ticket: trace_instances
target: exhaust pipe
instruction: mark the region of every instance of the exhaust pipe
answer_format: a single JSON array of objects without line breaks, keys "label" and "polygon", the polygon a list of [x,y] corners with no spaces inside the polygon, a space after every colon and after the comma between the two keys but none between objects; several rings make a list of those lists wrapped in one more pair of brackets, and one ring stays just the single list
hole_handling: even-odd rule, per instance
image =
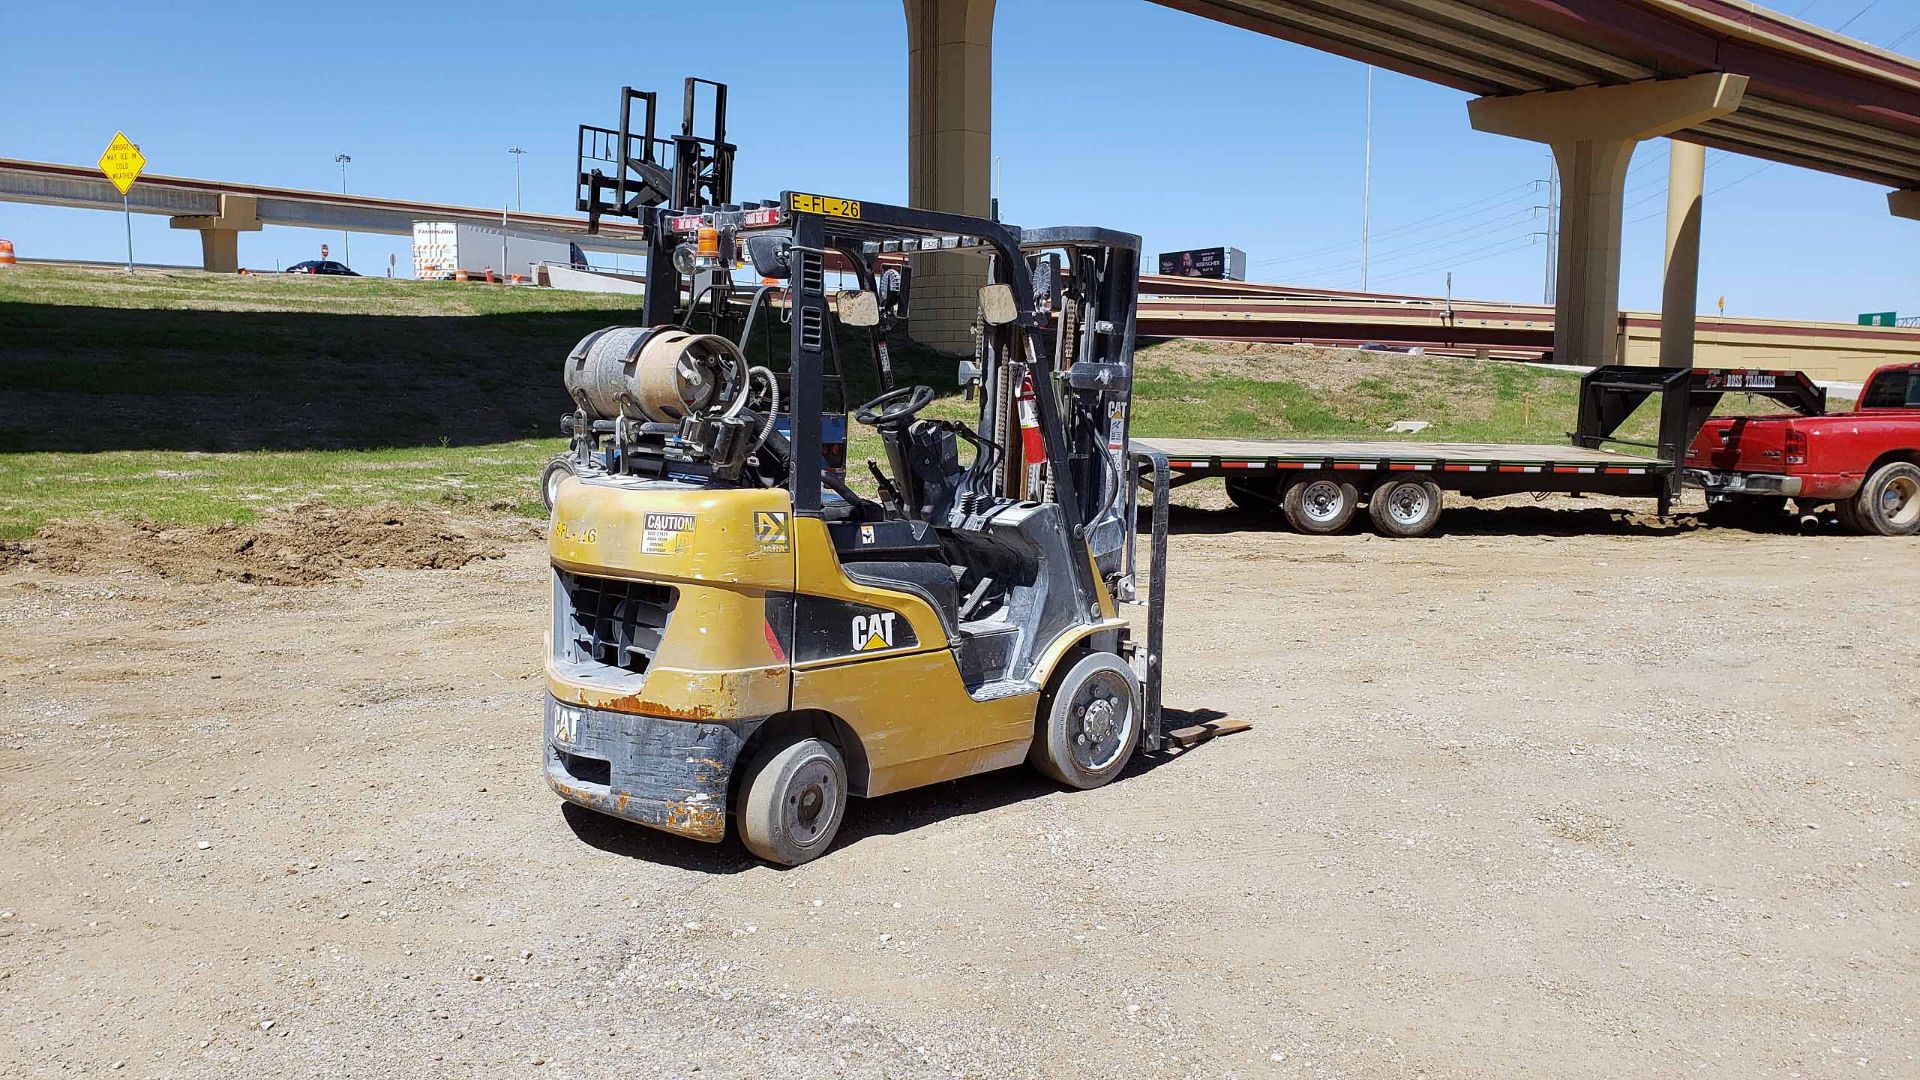
[{"label": "exhaust pipe", "polygon": [[1799,516],[1797,520],[1800,532],[1807,534],[1815,533],[1820,530],[1824,523],[1820,514],[1807,513]]}]

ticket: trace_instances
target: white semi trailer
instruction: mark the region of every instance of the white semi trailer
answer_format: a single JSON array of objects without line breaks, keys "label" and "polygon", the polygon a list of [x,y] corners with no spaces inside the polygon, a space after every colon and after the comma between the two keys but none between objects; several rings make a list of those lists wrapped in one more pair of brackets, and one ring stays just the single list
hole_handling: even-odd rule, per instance
[{"label": "white semi trailer", "polygon": [[587,260],[579,247],[564,237],[460,222],[417,221],[413,226],[413,265],[415,278],[434,280],[454,279],[460,270],[477,279],[491,269],[497,279],[517,274],[529,281],[537,280],[536,266],[545,263],[584,268]]}]

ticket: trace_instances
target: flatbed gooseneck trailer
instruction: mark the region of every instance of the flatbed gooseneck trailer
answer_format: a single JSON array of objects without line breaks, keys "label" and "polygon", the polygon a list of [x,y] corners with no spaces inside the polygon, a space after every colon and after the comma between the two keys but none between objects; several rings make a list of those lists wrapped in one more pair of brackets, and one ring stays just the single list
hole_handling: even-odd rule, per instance
[{"label": "flatbed gooseneck trailer", "polygon": [[[1727,392],[1769,397],[1803,414],[1822,411],[1826,394],[1801,372],[1602,366],[1583,375],[1576,428],[1566,444],[1498,444],[1398,441],[1257,440],[1133,438],[1134,454],[1163,463],[1171,488],[1221,476],[1233,503],[1248,510],[1280,510],[1297,530],[1315,535],[1340,532],[1364,505],[1377,530],[1386,536],[1423,536],[1437,525],[1444,490],[1474,498],[1533,492],[1591,493],[1656,499],[1659,514],[1666,515],[1681,486],[1683,454]],[[1638,442],[1616,437],[1621,425],[1651,396],[1660,399],[1657,442]]]}]

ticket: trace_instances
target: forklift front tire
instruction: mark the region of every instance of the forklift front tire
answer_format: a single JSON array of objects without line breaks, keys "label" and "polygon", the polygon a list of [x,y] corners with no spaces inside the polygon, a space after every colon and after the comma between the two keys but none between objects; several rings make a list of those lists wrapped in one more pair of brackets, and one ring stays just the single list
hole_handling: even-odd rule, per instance
[{"label": "forklift front tire", "polygon": [[1036,735],[1028,759],[1042,774],[1069,787],[1085,790],[1105,785],[1123,770],[1139,739],[1141,729],[1140,688],[1133,670],[1114,653],[1091,653],[1074,664],[1056,684],[1036,722]]},{"label": "forklift front tire", "polygon": [[763,750],[744,778],[744,791],[737,816],[738,833],[747,850],[765,861],[789,866],[802,864],[820,856],[831,846],[843,819],[849,792],[845,763],[838,749],[822,739],[809,738]]},{"label": "forklift front tire", "polygon": [[558,487],[564,478],[577,475],[577,469],[570,454],[560,454],[550,460],[543,471],[540,481],[540,488],[543,501],[547,510],[551,511],[556,500]]}]

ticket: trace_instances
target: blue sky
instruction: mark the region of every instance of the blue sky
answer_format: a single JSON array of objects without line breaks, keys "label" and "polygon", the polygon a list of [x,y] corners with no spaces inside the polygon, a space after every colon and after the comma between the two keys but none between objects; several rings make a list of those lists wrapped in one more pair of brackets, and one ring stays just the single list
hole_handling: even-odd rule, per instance
[{"label": "blue sky", "polygon": [[[570,209],[575,125],[612,123],[620,84],[661,89],[676,103],[679,79],[692,73],[730,83],[741,198],[801,187],[903,202],[906,190],[905,19],[894,0],[823,3],[432,4],[95,3],[73,6],[0,0],[0,32],[8,90],[0,96],[0,156],[92,164],[117,128],[140,143],[154,172],[295,187],[337,188],[336,152],[349,152],[352,191],[495,206],[513,199],[512,145],[522,146],[527,210]],[[1365,67],[1136,0],[1000,0],[996,28],[995,135],[1005,218],[1019,224],[1091,223],[1141,232],[1150,251],[1225,243],[1247,250],[1256,280],[1357,286]],[[1382,71],[1375,80],[1372,287],[1438,293],[1450,268],[1456,296],[1539,300],[1545,251],[1531,182],[1548,174],[1544,147],[1470,131],[1462,94]],[[1880,187],[1715,152],[1709,154],[1701,293],[1703,309],[1725,295],[1728,313],[1845,320],[1870,309],[1920,313],[1920,223],[1890,218]],[[1660,140],[1641,147],[1629,180],[1622,306],[1657,308],[1666,150]],[[0,203],[0,232],[27,256],[121,258],[124,225],[112,214]],[[1886,45],[1920,28],[1920,0],[1789,0],[1804,18]],[[273,228],[241,237],[242,263],[266,267],[314,257],[338,235]],[[198,263],[198,239],[156,217],[134,217],[135,256],[143,261]],[[408,266],[405,238],[356,235],[351,248],[358,269],[383,273],[389,253]]]}]

